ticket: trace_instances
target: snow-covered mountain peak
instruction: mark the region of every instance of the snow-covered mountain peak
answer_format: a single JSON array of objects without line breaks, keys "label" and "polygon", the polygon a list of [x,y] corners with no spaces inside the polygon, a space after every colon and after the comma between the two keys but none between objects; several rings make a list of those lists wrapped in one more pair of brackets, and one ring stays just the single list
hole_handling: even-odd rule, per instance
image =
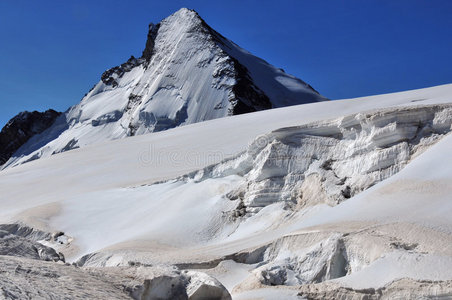
[{"label": "snow-covered mountain peak", "polygon": [[169,36],[167,36],[167,43],[173,43],[176,41],[173,39],[169,39],[170,35],[178,39],[180,39],[183,34],[186,34],[197,29],[201,29],[203,27],[199,26],[204,22],[196,11],[185,8],[181,8],[181,9],[177,11],[157,24],[151,23],[149,25],[149,30],[145,49],[143,51],[142,57],[148,61],[149,61],[154,51],[154,43],[157,33],[161,26],[160,35],[164,32],[171,32]]},{"label": "snow-covered mountain peak", "polygon": [[188,28],[192,27],[194,25],[199,24],[203,21],[202,20],[198,13],[194,10],[193,10],[186,8],[182,8],[177,11],[171,15],[161,21],[160,23],[162,27],[166,25],[170,25],[172,26],[176,24],[177,25],[181,28],[185,27]]},{"label": "snow-covered mountain peak", "polygon": [[5,165],[14,165],[46,156],[103,141],[165,130],[179,126],[227,116],[292,105],[326,100],[303,81],[286,73],[244,50],[212,29],[195,11],[183,8],[156,24],[150,24],[146,43],[142,56],[138,58],[132,57],[124,63],[108,70],[103,73],[99,82],[86,95],[79,104],[72,107],[45,132],[33,138],[13,155],[12,159]]}]

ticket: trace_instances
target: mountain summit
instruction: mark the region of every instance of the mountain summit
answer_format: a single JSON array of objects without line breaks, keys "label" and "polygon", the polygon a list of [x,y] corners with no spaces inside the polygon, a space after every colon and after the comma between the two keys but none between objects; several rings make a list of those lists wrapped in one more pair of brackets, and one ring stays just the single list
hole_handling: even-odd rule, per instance
[{"label": "mountain summit", "polygon": [[211,28],[195,11],[183,8],[155,25],[150,24],[145,48],[140,58],[131,57],[128,61],[103,73],[100,80],[86,95],[79,104],[72,107],[64,114],[46,131],[34,137],[18,150],[4,166],[9,166],[102,141],[155,132],[179,126],[227,116],[281,107],[326,100],[309,85],[247,52]]}]

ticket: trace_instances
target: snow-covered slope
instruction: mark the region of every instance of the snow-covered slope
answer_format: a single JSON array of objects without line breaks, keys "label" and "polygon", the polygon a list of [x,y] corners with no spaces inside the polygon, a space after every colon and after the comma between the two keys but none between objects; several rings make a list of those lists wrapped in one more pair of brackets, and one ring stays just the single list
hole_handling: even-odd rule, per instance
[{"label": "snow-covered slope", "polygon": [[31,140],[18,151],[14,155],[5,166],[10,166],[102,141],[160,131],[179,126],[222,117],[267,109],[326,100],[307,84],[247,52],[209,27],[195,11],[183,8],[156,25],[150,24],[147,43],[141,58],[131,57],[127,62],[104,73],[102,78],[82,100],[79,104],[72,107],[47,131]]},{"label": "snow-covered slope", "polygon": [[184,269],[201,269],[221,281],[236,299],[283,296],[289,299],[299,293],[315,299],[334,298],[334,292],[339,291],[347,297],[376,298],[381,293],[395,297],[409,298],[415,289],[416,295],[450,295],[452,226],[450,219],[452,176],[450,165],[452,108],[452,84],[426,89],[354,99],[323,102],[269,110],[203,122],[165,131],[92,145],[0,171],[1,212],[0,223],[24,222],[47,231],[62,230],[61,243],[42,242],[64,252],[68,259],[89,266],[106,266],[169,263]]}]

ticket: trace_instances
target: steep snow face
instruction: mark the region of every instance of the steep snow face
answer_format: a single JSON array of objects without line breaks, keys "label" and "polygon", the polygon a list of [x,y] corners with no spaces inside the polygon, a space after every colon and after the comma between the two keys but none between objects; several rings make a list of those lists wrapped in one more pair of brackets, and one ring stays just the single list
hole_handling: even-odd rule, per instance
[{"label": "steep snow face", "polygon": [[19,150],[7,164],[11,166],[41,157],[50,155],[101,141],[154,132],[192,123],[238,114],[285,106],[326,100],[307,84],[245,51],[213,30],[192,10],[182,9],[155,25],[151,24],[145,49],[141,58],[131,57],[127,62],[104,73],[100,82],[84,97],[80,103],[70,108],[60,122]]},{"label": "steep snow face", "polygon": [[225,196],[239,203],[233,216],[237,217],[256,213],[264,207],[279,202],[295,209],[321,204],[334,206],[400,171],[413,158],[437,141],[451,130],[452,116],[452,108],[449,104],[385,110],[351,115],[333,120],[304,125],[299,127],[283,128],[259,137],[253,142],[245,153],[232,160],[205,169],[189,176],[198,181],[234,175],[244,176],[242,182],[238,184],[239,188]]}]

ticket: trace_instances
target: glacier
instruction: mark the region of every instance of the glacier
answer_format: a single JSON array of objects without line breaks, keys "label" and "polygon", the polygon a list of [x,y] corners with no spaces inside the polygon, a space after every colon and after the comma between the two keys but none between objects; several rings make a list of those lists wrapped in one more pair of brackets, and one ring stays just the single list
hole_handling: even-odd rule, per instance
[{"label": "glacier", "polygon": [[[332,299],[339,295],[345,299],[408,298],[422,296],[448,297],[451,293],[451,232],[450,215],[451,173],[448,159],[451,148],[452,84],[399,93],[292,106],[217,119],[157,132],[104,142],[60,153],[0,171],[0,189],[2,193],[1,223],[32,227],[43,232],[62,232],[51,238],[45,234],[26,235],[32,240],[63,254],[67,261],[78,266],[49,266],[46,272],[69,273],[78,279],[85,272],[93,272],[108,279],[103,283],[130,287],[118,273],[131,274],[137,291],[144,291],[146,278],[155,278],[149,272],[163,274],[171,282],[197,276],[193,282],[211,282],[217,292],[223,286],[234,299],[242,299],[283,297],[289,299]],[[19,264],[24,268],[44,268],[19,259],[9,261],[8,270]],[[183,270],[201,273],[196,275],[184,275]],[[137,267],[148,275],[136,275]],[[190,284],[183,284],[185,291],[190,291]]]},{"label": "glacier", "polygon": [[452,84],[383,95],[328,101],[308,84],[254,56],[214,30],[193,10],[183,8],[156,24],[150,24],[145,47],[142,54],[104,72],[99,81],[78,103],[61,114],[50,110],[44,113],[21,113],[2,130],[1,142],[4,147],[1,157],[0,182],[0,299],[52,298],[140,299],[452,299],[452,227],[451,218],[452,172],[450,167],[452,146]]}]

